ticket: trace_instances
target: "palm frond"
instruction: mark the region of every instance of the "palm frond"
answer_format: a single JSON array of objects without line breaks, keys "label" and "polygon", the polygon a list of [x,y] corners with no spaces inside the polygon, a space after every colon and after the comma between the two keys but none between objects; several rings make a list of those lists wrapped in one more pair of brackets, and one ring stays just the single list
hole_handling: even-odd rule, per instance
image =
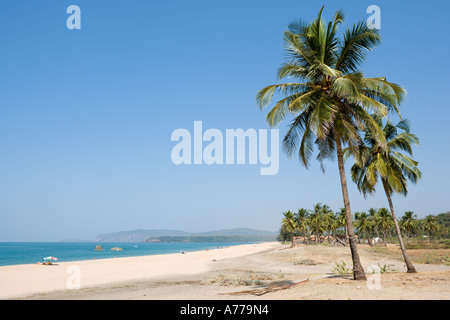
[{"label": "palm frond", "polygon": [[365,58],[368,52],[372,50],[377,45],[381,42],[381,38],[377,29],[370,29],[365,21],[361,21],[355,25],[354,25],[352,29],[347,29],[344,34],[344,38],[340,48],[339,58],[336,63],[336,69],[346,73],[357,71],[359,66]]}]

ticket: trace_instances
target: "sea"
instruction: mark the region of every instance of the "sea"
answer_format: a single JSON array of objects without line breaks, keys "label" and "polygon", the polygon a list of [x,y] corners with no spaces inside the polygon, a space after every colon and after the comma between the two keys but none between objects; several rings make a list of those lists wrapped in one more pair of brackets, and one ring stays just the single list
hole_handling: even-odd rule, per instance
[{"label": "sea", "polygon": [[[178,243],[144,242],[140,243],[120,242],[110,242],[106,243],[90,242],[0,242],[0,266],[24,264],[35,264],[39,262],[43,262],[45,257],[53,256],[59,259],[53,263],[63,262],[113,258],[142,256],[166,254],[198,251],[207,250],[215,250],[231,246],[243,244],[249,244],[248,242],[236,243]],[[93,250],[100,244],[104,250],[100,251]],[[122,248],[124,251],[110,251],[116,247]]]}]

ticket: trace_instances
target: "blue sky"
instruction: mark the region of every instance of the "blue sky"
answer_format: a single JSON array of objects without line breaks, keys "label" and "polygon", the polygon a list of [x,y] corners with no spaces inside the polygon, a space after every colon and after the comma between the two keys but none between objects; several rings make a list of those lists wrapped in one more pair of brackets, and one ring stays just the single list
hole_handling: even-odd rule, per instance
[{"label": "blue sky", "polygon": [[[367,77],[382,76],[407,88],[408,98],[401,107],[402,115],[411,121],[412,131],[419,136],[421,144],[413,150],[424,176],[417,186],[410,186],[409,197],[394,196],[398,216],[411,209],[420,217],[448,211],[448,181],[450,177],[448,140],[450,136],[447,126],[450,114],[447,95],[449,91],[447,56],[450,48],[446,36],[450,4],[444,0],[415,4],[406,1],[306,1],[300,0],[262,1],[79,1],[48,1],[11,1],[0,6],[0,34],[2,49],[0,64],[0,241],[55,241],[63,239],[93,239],[97,234],[125,230],[163,228],[196,232],[225,228],[246,227],[278,231],[282,212],[323,202],[337,210],[343,206],[336,162],[326,162],[327,170],[324,175],[316,162],[307,170],[295,159],[290,160],[280,152],[280,169],[276,176],[260,176],[259,165],[173,165],[170,156],[174,143],[169,139],[176,128],[193,129],[194,120],[202,120],[204,129],[266,129],[265,114],[258,109],[255,102],[256,92],[263,87],[277,82],[276,72],[285,57],[282,47],[282,33],[288,24],[301,18],[306,21],[313,20],[324,3],[324,16],[329,19],[338,8],[346,13],[345,28],[368,18],[367,7],[373,4],[380,6],[382,44],[371,53],[361,69]],[[388,207],[382,190],[365,200],[349,182],[352,211],[364,211],[371,207]],[[81,30],[70,30],[66,28],[67,7],[73,3],[81,7]],[[286,126],[286,122],[279,127],[281,138]]]}]

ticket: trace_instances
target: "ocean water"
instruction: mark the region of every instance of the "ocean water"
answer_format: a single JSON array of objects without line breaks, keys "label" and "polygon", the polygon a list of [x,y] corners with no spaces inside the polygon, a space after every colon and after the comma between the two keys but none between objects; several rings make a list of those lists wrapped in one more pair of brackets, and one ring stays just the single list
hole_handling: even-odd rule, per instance
[{"label": "ocean water", "polygon": [[[247,243],[128,243],[119,243],[75,242],[0,242],[0,266],[23,264],[33,264],[44,261],[44,257],[52,256],[58,258],[54,263],[62,262],[112,258],[154,255],[174,253],[181,253],[182,249],[188,253],[193,251],[210,250]],[[100,244],[105,251],[94,251],[95,247]],[[116,247],[120,247],[124,251],[111,251],[110,249]]]}]

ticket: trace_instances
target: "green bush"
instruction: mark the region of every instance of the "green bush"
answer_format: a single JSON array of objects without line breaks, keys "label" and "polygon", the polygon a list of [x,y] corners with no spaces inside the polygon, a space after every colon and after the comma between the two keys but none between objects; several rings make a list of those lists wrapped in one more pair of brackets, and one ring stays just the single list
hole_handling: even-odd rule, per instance
[{"label": "green bush", "polygon": [[343,261],[340,263],[335,262],[335,265],[331,270],[334,275],[346,275],[351,274],[354,272],[349,269],[344,261]]},{"label": "green bush", "polygon": [[445,249],[449,249],[450,247],[450,239],[442,239],[444,240],[440,240],[439,243],[439,244],[443,244],[444,245],[443,248]]}]

